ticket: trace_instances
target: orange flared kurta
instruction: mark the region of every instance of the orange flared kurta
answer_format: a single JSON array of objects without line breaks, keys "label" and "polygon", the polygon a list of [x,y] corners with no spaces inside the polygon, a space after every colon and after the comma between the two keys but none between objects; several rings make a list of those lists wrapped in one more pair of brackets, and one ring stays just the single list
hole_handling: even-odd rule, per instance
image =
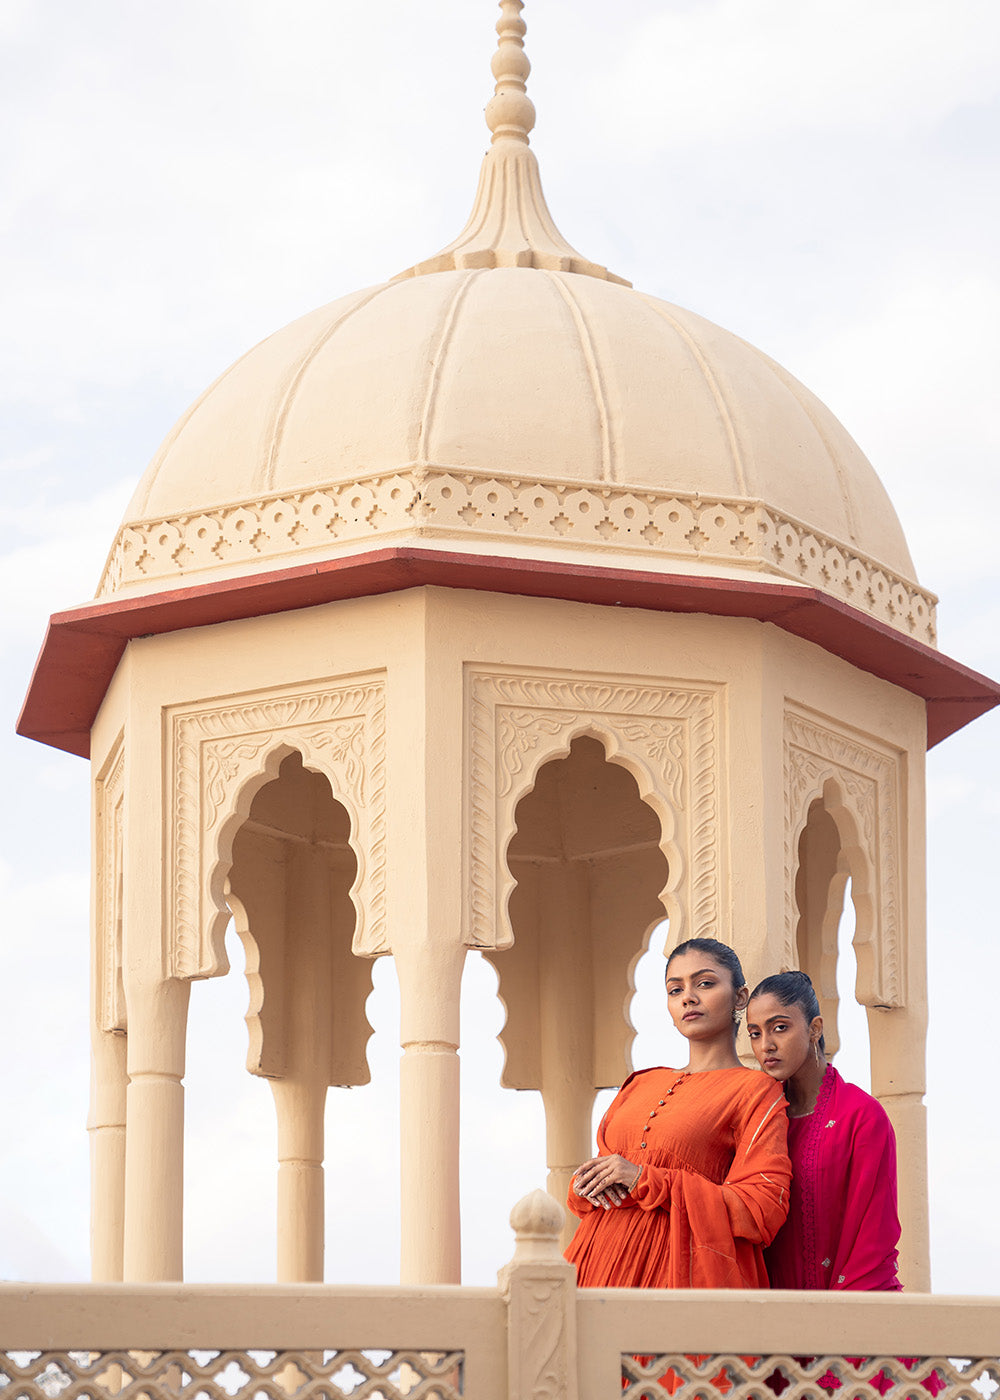
[{"label": "orange flared kurta", "polygon": [[617,1153],[643,1167],[636,1186],[620,1206],[605,1211],[570,1190],[569,1208],[582,1219],[566,1253],[581,1286],[751,1288],[769,1286],[761,1253],[787,1217],[791,1169],[786,1150],[786,1102],[781,1086],[762,1073],[741,1067],[690,1074],[667,1068],[648,1069],[629,1076],[602,1120],[597,1135],[599,1155]]}]

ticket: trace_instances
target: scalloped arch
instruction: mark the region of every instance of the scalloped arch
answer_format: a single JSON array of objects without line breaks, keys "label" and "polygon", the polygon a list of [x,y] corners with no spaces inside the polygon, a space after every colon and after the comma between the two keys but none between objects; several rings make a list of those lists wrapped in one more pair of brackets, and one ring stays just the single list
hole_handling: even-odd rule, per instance
[{"label": "scalloped arch", "polygon": [[722,911],[719,842],[720,776],[716,689],[595,675],[468,669],[466,675],[466,806],[469,816],[463,862],[468,892],[464,941],[471,947],[504,948],[514,941],[507,908],[514,882],[505,859],[515,827],[514,812],[518,801],[532,787],[542,763],[567,755],[573,738],[588,734],[602,743],[607,758],[631,772],[641,796],[661,820],[661,846],[671,872],[661,898],[674,930],[718,933]]},{"label": "scalloped arch", "polygon": [[[538,751],[530,764],[521,775],[521,786],[513,791],[511,813],[514,818],[519,803],[533,791],[541,768],[548,763],[570,757],[573,742],[582,737],[592,738],[601,744],[607,761],[625,770],[635,780],[639,799],[657,815],[661,832],[660,849],[667,861],[669,877],[657,896],[663,905],[665,920],[681,916],[675,893],[682,879],[683,855],[676,840],[677,814],[657,789],[650,766],[624,745],[611,725],[601,723],[592,716],[558,733],[558,740],[552,748]],[[516,818],[509,830],[504,833],[500,853],[500,860],[509,877],[501,894],[503,920],[509,927],[509,902],[516,882],[509,872],[508,853],[517,830]]]},{"label": "scalloped arch", "polygon": [[[856,994],[873,988],[878,972],[876,949],[877,904],[872,894],[874,872],[860,839],[856,813],[845,799],[842,787],[836,776],[824,779],[819,794],[807,798],[803,816],[794,839],[798,859],[792,876],[796,897],[796,963],[809,971],[821,1002],[828,1056],[835,1055],[839,1047],[837,972],[839,932],[849,882],[851,886],[851,901],[855,910],[855,931],[852,941],[856,962]],[[825,903],[817,923],[807,902],[799,902],[800,880],[808,866],[809,852],[802,847],[819,813],[831,822],[836,836],[836,851],[825,892]],[[819,849],[812,854],[823,859]]]},{"label": "scalloped arch", "polygon": [[228,890],[236,835],[250,816],[254,799],[263,788],[280,777],[280,769],[286,758],[298,752],[305,768],[326,778],[330,786],[332,800],[346,809],[349,820],[349,844],[357,862],[356,876],[348,893],[355,910],[355,929],[361,928],[364,916],[360,892],[364,884],[364,852],[357,838],[360,822],[360,814],[350,793],[339,789],[337,765],[328,763],[307,732],[297,736],[294,743],[285,738],[277,738],[271,747],[256,755],[257,769],[248,768],[241,774],[242,784],[233,795],[232,809],[217,828],[214,849],[207,853],[209,923],[206,935],[211,949],[212,964],[220,973],[228,970],[228,961],[224,949],[225,932],[232,912]]},{"label": "scalloped arch", "polygon": [[260,949],[252,930],[248,913],[243,902],[227,888],[225,897],[232,916],[235,930],[244,950],[245,964],[245,976],[248,988],[248,1004],[245,1020],[248,1031],[248,1049],[245,1068],[251,1073],[256,1073],[255,1066],[259,1064],[263,1053],[263,1026],[260,1018],[264,1002],[265,992],[263,980],[260,974]]},{"label": "scalloped arch", "polygon": [[904,981],[903,924],[900,907],[901,865],[898,800],[899,755],[863,744],[852,734],[835,729],[789,709],[785,717],[785,945],[783,966],[798,965],[796,944],[797,910],[795,887],[799,845],[813,803],[819,800],[836,825],[844,858],[850,870],[857,925],[853,944],[858,962],[857,994],[860,1002],[869,1007],[895,1008],[907,1004]]},{"label": "scalloped arch", "polygon": [[[846,794],[839,778],[833,775],[824,782],[822,798],[824,808],[835,823],[841,843],[841,854],[848,868],[856,917],[855,933],[852,942],[857,962],[857,989],[861,1003],[869,1006],[876,1004],[879,979],[879,963],[876,937],[878,925],[877,902],[874,896],[875,872],[870,851],[866,850],[861,838],[858,813]],[[844,900],[841,889],[841,907]]]},{"label": "scalloped arch", "polygon": [[294,750],[301,754],[305,765],[329,779],[334,798],[346,808],[351,826],[350,844],[359,868],[350,893],[356,916],[353,950],[363,956],[388,951],[385,927],[385,686],[383,677],[355,679],[324,690],[273,691],[198,709],[187,708],[170,711],[168,769],[169,865],[172,875],[169,891],[167,966],[172,977],[216,977],[228,968],[222,940],[230,915],[225,893],[235,835],[247,817],[256,791],[276,777],[281,763]]}]

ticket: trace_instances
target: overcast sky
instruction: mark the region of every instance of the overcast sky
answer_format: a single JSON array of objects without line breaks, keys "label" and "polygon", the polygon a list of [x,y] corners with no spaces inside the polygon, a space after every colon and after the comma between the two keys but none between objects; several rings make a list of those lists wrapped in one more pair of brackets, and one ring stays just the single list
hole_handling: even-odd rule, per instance
[{"label": "overcast sky", "polygon": [[[87,1276],[87,1006],[88,770],[85,762],[13,737],[13,725],[50,612],[90,598],[134,482],[185,406],[236,356],[287,321],[352,289],[384,280],[451,241],[468,215],[483,149],[496,9],[492,1],[174,0],[168,6],[106,0],[7,0],[0,10],[0,437],[4,830],[0,867],[3,896],[3,1147],[0,1151],[0,1277],[70,1279]],[[1000,346],[1000,7],[992,0],[806,0],[528,0],[525,13],[538,124],[533,137],[551,210],[568,241],[644,290],[704,314],[769,352],[826,401],[871,457],[901,514],[921,582],[939,594],[941,648],[970,666],[1000,676],[1000,571],[997,560]],[[1000,976],[995,875],[1000,812],[1000,719],[992,714],[929,755],[930,1162],[935,1290],[997,1293],[995,1070]],[[268,1087],[244,1073],[246,983],[235,975],[194,988],[189,1042],[187,1264],[190,1279],[274,1277],[274,1127]],[[327,1280],[393,1282],[398,1268],[395,1003],[391,961],[380,960],[371,1004],[373,1088],[330,1093]],[[545,1179],[537,1098],[498,1090],[500,1013],[492,973],[470,955],[464,1037],[464,1227],[467,1282],[489,1283],[512,1249],[507,1215],[516,1198]],[[654,955],[640,969],[636,1063],[674,1062]],[[863,1074],[863,1023],[849,1031],[852,1074]]]}]

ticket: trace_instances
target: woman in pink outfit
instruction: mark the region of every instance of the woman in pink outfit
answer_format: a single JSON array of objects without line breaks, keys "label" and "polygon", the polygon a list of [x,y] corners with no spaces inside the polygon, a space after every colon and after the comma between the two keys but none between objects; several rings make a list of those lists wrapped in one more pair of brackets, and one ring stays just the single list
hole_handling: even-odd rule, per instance
[{"label": "woman in pink outfit", "polygon": [[764,1255],[772,1288],[899,1291],[896,1264],[900,1230],[897,1212],[896,1143],[886,1112],[873,1097],[843,1079],[825,1057],[822,1020],[814,988],[805,973],[793,971],[766,978],[752,991],[746,1025],[754,1052],[764,1071],[783,1085],[788,1104],[788,1149],[793,1171],[789,1215]]}]

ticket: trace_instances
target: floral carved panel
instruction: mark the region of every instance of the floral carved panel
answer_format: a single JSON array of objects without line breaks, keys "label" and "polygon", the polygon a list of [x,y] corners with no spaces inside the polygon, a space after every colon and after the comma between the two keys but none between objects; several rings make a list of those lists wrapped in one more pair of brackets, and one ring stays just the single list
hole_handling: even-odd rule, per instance
[{"label": "floral carved panel", "polygon": [[351,825],[351,846],[359,865],[351,896],[356,912],[353,951],[364,956],[387,951],[385,918],[386,818],[385,749],[385,688],[382,676],[359,678],[322,689],[268,692],[203,708],[179,708],[168,712],[167,852],[168,974],[179,977],[213,976],[225,967],[222,939],[229,916],[225,895],[234,835],[248,815],[253,796],[263,784],[276,778],[282,760],[296,749],[307,766],[327,776],[335,799],[347,808]]},{"label": "floral carved panel", "polygon": [[812,803],[819,798],[835,819],[851,871],[855,898],[866,896],[871,919],[859,920],[855,937],[859,998],[865,1006],[898,1007],[905,1005],[905,962],[903,944],[901,807],[903,786],[902,756],[898,751],[865,743],[852,731],[836,728],[829,722],[789,707],[784,723],[785,843],[785,945],[783,966],[797,967],[796,932],[798,917],[795,892],[799,842]]},{"label": "floral carved panel", "polygon": [[99,1029],[111,1032],[125,1031],[127,1022],[122,973],[122,947],[125,752],[124,740],[120,737],[101,775],[96,779],[97,873],[95,886],[96,912],[95,922],[96,964],[95,1012]]},{"label": "floral carved panel", "polygon": [[508,1354],[510,1395],[541,1400],[575,1400],[577,1389],[576,1381],[575,1330],[573,1323],[574,1291],[570,1271],[563,1265],[538,1264],[510,1270],[507,1280],[508,1296]]},{"label": "floral carved panel", "polygon": [[567,756],[573,739],[586,733],[602,741],[608,760],[622,764],[636,778],[640,797],[654,809],[661,822],[661,848],[668,859],[669,877],[663,896],[674,936],[719,935],[725,911],[721,888],[721,789],[718,693],[715,689],[574,674],[519,673],[469,668],[466,675],[466,764],[464,875],[466,891],[464,941],[471,947],[507,947],[514,941],[507,904],[515,883],[505,858],[514,831],[517,802],[532,788],[538,770],[545,762]]}]

